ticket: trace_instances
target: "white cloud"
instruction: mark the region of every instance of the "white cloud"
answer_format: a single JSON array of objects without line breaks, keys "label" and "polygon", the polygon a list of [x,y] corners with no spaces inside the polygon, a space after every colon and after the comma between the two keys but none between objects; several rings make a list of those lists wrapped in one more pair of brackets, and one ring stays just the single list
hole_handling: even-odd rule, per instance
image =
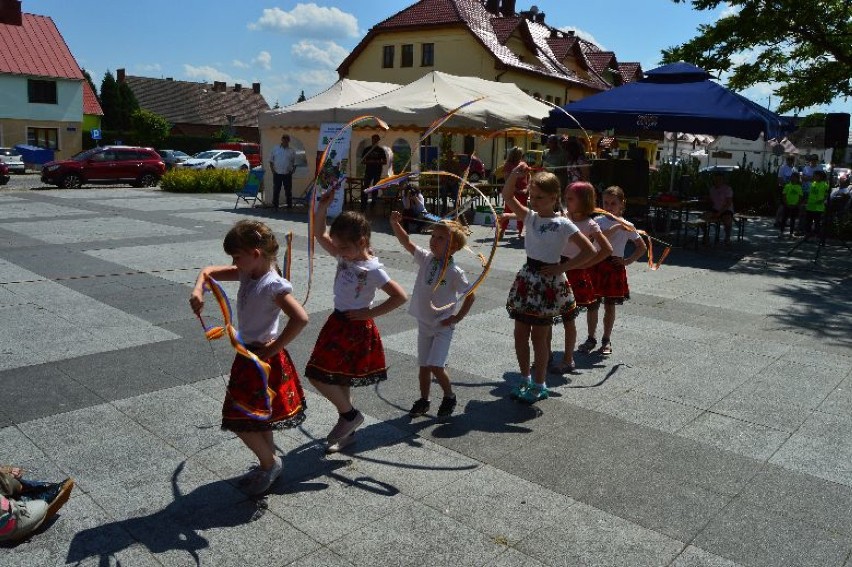
[{"label": "white cloud", "polygon": [[195,66],[188,64],[183,64],[184,72],[187,77],[193,79],[198,79],[210,82],[217,81],[223,81],[227,83],[231,83],[240,82],[240,80],[236,80],[230,75],[214,67],[208,65],[200,66]]},{"label": "white cloud", "polygon": [[607,50],[592,34],[582,29],[572,26],[565,26],[558,29],[567,32],[572,31],[576,36],[580,38],[588,41],[595,44],[602,50]]},{"label": "white cloud", "polygon": [[720,19],[725,18],[739,14],[740,8],[736,7],[727,2],[726,2],[724,8],[720,14]]},{"label": "white cloud", "polygon": [[304,37],[326,38],[331,34],[348,37],[359,37],[357,18],[352,14],[341,10],[335,7],[323,7],[313,3],[302,4],[298,3],[291,11],[285,11],[277,7],[264,9],[260,18],[255,22],[249,24],[248,28],[252,30],[267,30]]},{"label": "white cloud", "polygon": [[332,41],[319,41],[303,40],[292,45],[291,49],[291,53],[295,61],[301,65],[310,67],[315,66],[319,66],[329,69],[335,69],[345,58],[349,52],[344,48]]},{"label": "white cloud", "polygon": [[249,67],[249,64],[237,59],[232,60],[232,66],[238,68],[244,69]]},{"label": "white cloud", "polygon": [[161,65],[157,63],[152,64],[137,64],[135,67],[137,71],[148,73],[157,73],[161,71]]},{"label": "white cloud", "polygon": [[256,65],[266,70],[270,70],[272,57],[269,52],[264,50],[259,52],[259,54],[251,61]]}]

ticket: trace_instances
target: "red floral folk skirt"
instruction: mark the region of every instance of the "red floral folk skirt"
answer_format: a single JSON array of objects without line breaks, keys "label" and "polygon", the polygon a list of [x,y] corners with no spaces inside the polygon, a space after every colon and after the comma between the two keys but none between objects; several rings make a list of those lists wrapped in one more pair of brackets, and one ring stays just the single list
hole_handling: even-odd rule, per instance
[{"label": "red floral folk skirt", "polygon": [[579,308],[587,308],[595,306],[599,303],[589,270],[585,269],[575,269],[567,271],[567,278],[578,307]]},{"label": "red floral folk skirt", "polygon": [[265,361],[271,368],[267,384],[268,388],[264,387],[263,376],[253,361],[238,354],[233,363],[227,391],[222,410],[222,429],[233,431],[262,431],[295,427],[305,420],[305,398],[298,374],[288,352],[284,349],[276,355]]},{"label": "red floral folk skirt", "polygon": [[387,367],[382,343],[378,328],[373,320],[354,321],[347,319],[344,312],[334,311],[330,316],[321,330],[312,354],[305,370],[305,376],[311,379],[330,384],[356,387],[374,384],[387,379]]},{"label": "red floral folk skirt", "polygon": [[625,300],[629,300],[630,296],[625,266],[620,263],[620,258],[610,256],[609,258],[595,265],[592,269],[592,275],[596,296],[606,304],[622,304]]},{"label": "red floral folk skirt", "polygon": [[539,269],[546,264],[529,260],[518,273],[509,293],[506,306],[510,318],[531,325],[553,325],[566,320],[573,320],[577,315],[577,308],[564,274],[560,274],[556,276],[546,276],[539,273]]}]

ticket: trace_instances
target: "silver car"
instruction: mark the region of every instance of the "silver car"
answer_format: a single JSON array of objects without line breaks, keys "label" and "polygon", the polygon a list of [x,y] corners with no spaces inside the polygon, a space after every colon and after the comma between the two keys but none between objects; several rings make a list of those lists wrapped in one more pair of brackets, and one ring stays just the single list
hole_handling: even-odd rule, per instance
[{"label": "silver car", "polygon": [[25,173],[25,165],[21,155],[15,148],[0,147],[0,160],[8,166],[10,173],[14,173],[21,174]]},{"label": "silver car", "polygon": [[182,168],[197,169],[222,169],[249,170],[249,161],[242,152],[230,150],[212,150],[199,153],[181,164]]}]

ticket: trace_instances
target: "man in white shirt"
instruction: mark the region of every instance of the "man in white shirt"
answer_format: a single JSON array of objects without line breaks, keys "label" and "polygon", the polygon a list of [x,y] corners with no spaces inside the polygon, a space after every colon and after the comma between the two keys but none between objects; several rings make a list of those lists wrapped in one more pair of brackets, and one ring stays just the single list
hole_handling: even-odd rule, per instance
[{"label": "man in white shirt", "polygon": [[281,144],[273,149],[270,157],[269,166],[273,174],[273,200],[272,205],[277,210],[279,206],[279,198],[282,186],[284,188],[286,200],[286,209],[292,209],[292,175],[296,168],[295,155],[295,151],[289,147],[290,138],[288,134],[284,134],[281,139]]}]

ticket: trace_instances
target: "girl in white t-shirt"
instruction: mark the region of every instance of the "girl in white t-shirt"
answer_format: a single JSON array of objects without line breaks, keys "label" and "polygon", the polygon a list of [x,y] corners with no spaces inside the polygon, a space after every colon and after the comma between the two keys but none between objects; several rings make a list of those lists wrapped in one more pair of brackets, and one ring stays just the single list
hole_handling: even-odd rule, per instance
[{"label": "girl in white t-shirt", "polygon": [[[455,327],[468,313],[475,299],[473,292],[469,294],[460,302],[459,297],[467,291],[469,284],[464,272],[454,261],[453,255],[466,246],[466,233],[462,225],[455,221],[446,220],[433,224],[428,250],[415,245],[401,224],[404,216],[395,210],[390,217],[392,230],[403,248],[412,255],[415,262],[419,267],[409,306],[409,313],[418,320],[417,350],[418,355],[420,398],[415,401],[409,413],[411,417],[423,416],[429,411],[431,383],[433,375],[443,391],[443,398],[437,412],[438,418],[451,416],[456,405],[456,399],[447,369],[448,356]],[[448,263],[443,270],[445,258]]]},{"label": "girl in white t-shirt", "polygon": [[[631,223],[622,218],[626,204],[626,198],[623,190],[617,186],[611,186],[603,192],[603,208],[619,220],[604,216],[598,217],[596,221],[612,243],[612,255],[592,268],[592,277],[597,297],[604,303],[604,316],[603,333],[599,352],[604,355],[612,354],[611,336],[616,316],[616,306],[629,299],[629,290],[626,271],[626,266],[631,264],[644,255],[647,249],[644,241]],[[587,318],[589,333],[589,340],[594,342],[598,320],[598,309],[588,311]],[[634,249],[629,257],[624,258],[625,248],[629,240],[633,243]]]},{"label": "girl in white t-shirt", "polygon": [[[578,228],[595,246],[595,254],[576,268],[567,271],[567,277],[579,309],[592,311],[597,309],[600,301],[596,296],[590,270],[594,266],[612,254],[612,247],[596,222],[590,217],[596,207],[596,197],[594,188],[589,182],[573,182],[564,190],[563,197],[568,215]],[[561,374],[573,372],[575,368],[573,356],[577,335],[575,320],[564,320],[565,342],[563,361],[551,367],[551,371]],[[579,253],[579,249],[573,242],[568,242],[562,252],[563,257],[573,258]],[[591,336],[578,350],[589,353],[597,343]]]},{"label": "girl in white t-shirt", "polygon": [[[233,431],[258,458],[259,464],[240,480],[248,492],[255,495],[265,492],[282,472],[282,460],[275,453],[272,430],[297,426],[304,421],[305,400],[298,374],[286,348],[308,323],[308,315],[292,294],[292,286],[278,271],[276,259],[279,246],[271,229],[262,222],[245,220],[237,223],[227,234],[223,242],[224,250],[234,260],[232,265],[209,266],[202,269],[191,295],[189,304],[199,317],[204,305],[204,288],[208,277],[224,281],[239,281],[237,312],[239,335],[247,349],[271,367],[267,378],[253,359],[239,354],[234,359],[222,411],[222,429]],[[279,332],[279,316],[282,310],[289,320]]]},{"label": "girl in white t-shirt", "polygon": [[[512,391],[512,396],[529,404],[549,397],[545,382],[552,326],[566,318],[573,319],[577,314],[576,305],[564,272],[579,265],[594,254],[594,247],[568,218],[556,214],[555,209],[559,199],[560,189],[558,178],[552,173],[540,172],[532,177],[529,186],[529,208],[519,202],[514,193],[518,177],[529,175],[529,167],[523,161],[507,177],[502,193],[505,206],[519,218],[523,218],[527,226],[527,235],[524,242],[527,261],[517,274],[507,300],[507,310],[514,323],[514,341],[522,382]],[[575,242],[581,250],[577,257],[567,261],[560,254],[568,239]],[[535,384],[531,378],[530,341],[534,352]]]},{"label": "girl in white t-shirt", "polygon": [[[334,310],[322,328],[304,374],[316,389],[334,405],[340,415],[338,422],[327,436],[328,451],[334,452],[350,442],[355,431],[363,422],[364,416],[353,406],[351,388],[371,385],[387,379],[387,367],[379,331],[373,319],[390,312],[405,303],[407,296],[402,287],[391,279],[370,249],[370,223],[361,213],[346,211],[336,218],[326,233],[326,215],[334,193],[330,192],[320,199],[316,213],[316,225],[314,234],[320,246],[337,259],[337,270],[334,282]],[[378,288],[388,295],[385,301],[374,306],[373,301]]]}]

